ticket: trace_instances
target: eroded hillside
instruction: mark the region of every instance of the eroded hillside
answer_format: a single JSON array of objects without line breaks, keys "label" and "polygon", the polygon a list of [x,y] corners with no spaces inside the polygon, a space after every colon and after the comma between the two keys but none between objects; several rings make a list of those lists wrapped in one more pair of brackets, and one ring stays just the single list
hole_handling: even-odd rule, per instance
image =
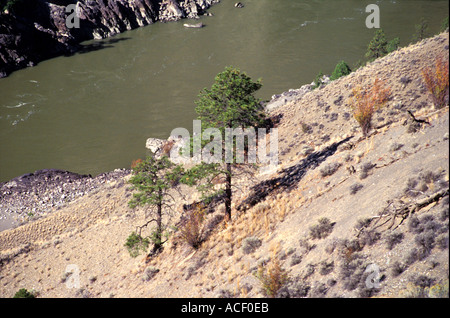
[{"label": "eroded hillside", "polygon": [[[278,124],[280,164],[276,172],[239,180],[235,195],[232,221],[224,221],[224,208],[220,206],[207,216],[205,223],[208,235],[196,251],[180,239],[178,233],[173,234],[160,254],[151,258],[144,255],[132,259],[124,245],[129,234],[146,221],[144,209],[132,210],[126,205],[132,194],[126,181],[129,176],[100,185],[98,190],[47,214],[42,218],[0,233],[1,266],[0,271],[0,297],[12,297],[21,287],[36,291],[40,297],[264,297],[261,283],[255,275],[259,267],[269,266],[276,259],[291,279],[278,293],[278,297],[359,297],[378,296],[401,297],[417,295],[428,287],[448,286],[448,256],[449,122],[448,105],[440,110],[435,108],[423,84],[421,69],[432,64],[439,55],[448,60],[449,35],[443,34],[399,50],[321,88],[305,94],[273,109],[270,114],[281,119]],[[375,78],[383,79],[392,92],[391,100],[373,118],[374,129],[364,138],[352,114],[348,100],[353,86],[371,84]],[[75,265],[79,270],[80,286],[68,289],[67,265]],[[428,123],[415,123],[407,110]],[[179,212],[183,203],[180,199],[176,204]]]}]

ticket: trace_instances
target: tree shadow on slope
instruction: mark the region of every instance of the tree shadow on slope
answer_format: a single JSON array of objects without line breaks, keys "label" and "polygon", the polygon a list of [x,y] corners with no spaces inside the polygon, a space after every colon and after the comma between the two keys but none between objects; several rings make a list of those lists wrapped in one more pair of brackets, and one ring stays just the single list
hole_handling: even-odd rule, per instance
[{"label": "tree shadow on slope", "polygon": [[332,156],[340,145],[350,140],[354,136],[350,136],[325,148],[323,150],[312,153],[305,158],[301,160],[299,164],[294,165],[281,171],[280,176],[278,177],[263,181],[255,185],[251,189],[251,194],[238,205],[237,210],[244,211],[254,206],[265,199],[270,194],[276,192],[289,191],[300,182],[300,181],[305,175],[308,170],[314,169],[317,167],[330,156]]}]

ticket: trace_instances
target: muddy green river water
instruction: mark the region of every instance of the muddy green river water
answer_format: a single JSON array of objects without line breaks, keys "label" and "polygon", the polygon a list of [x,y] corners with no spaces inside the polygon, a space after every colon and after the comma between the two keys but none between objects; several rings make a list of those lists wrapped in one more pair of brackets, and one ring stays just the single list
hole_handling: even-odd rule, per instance
[{"label": "muddy green river water", "polygon": [[[36,66],[15,72],[8,77],[0,80],[0,183],[22,174],[45,168],[55,168],[94,175],[117,168],[128,167],[133,159],[142,158],[146,155],[145,142],[148,137],[167,138],[172,129],[179,127],[191,128],[195,117],[194,102],[202,88],[211,86],[215,75],[229,65],[237,67],[255,79],[262,78],[263,87],[259,92],[259,98],[268,99],[273,95],[311,82],[320,71],[331,74],[337,62],[344,60],[352,67],[363,57],[375,29],[366,28],[366,6],[375,1],[345,0],[246,0],[244,9],[234,8],[234,1],[224,0],[209,10],[214,16],[201,18],[206,27],[199,29],[184,28],[186,20],[169,23],[158,23],[121,34],[110,39],[86,42],[86,51],[67,57],[60,57],[42,62]],[[448,1],[376,0],[380,10],[381,26],[389,39],[399,36],[402,47],[409,43],[421,16],[428,20],[430,33],[437,33],[442,20],[448,15]]]}]

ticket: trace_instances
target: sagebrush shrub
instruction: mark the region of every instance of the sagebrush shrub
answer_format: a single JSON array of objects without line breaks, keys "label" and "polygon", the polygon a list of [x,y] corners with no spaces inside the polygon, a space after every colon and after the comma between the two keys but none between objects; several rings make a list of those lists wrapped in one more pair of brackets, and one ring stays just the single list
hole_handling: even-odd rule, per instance
[{"label": "sagebrush shrub", "polygon": [[449,99],[449,61],[440,56],[436,60],[434,67],[427,67],[422,70],[422,76],[424,80],[425,85],[431,96],[436,108],[440,108],[444,107],[448,105]]},{"label": "sagebrush shrub", "polygon": [[251,237],[247,237],[243,242],[242,249],[244,253],[245,254],[249,254],[253,252],[258,248],[260,247],[262,243],[260,239],[256,237],[252,236]]},{"label": "sagebrush shrub", "polygon": [[331,232],[334,225],[328,218],[322,218],[318,220],[318,224],[314,225],[310,227],[310,234],[313,239],[319,239],[327,237]]},{"label": "sagebrush shrub", "polygon": [[356,86],[352,91],[352,96],[350,102],[354,117],[362,128],[363,135],[366,136],[370,130],[372,117],[374,112],[382,107],[389,100],[391,93],[390,89],[385,86],[385,82],[380,80],[377,78],[371,86],[367,88],[360,85]]}]

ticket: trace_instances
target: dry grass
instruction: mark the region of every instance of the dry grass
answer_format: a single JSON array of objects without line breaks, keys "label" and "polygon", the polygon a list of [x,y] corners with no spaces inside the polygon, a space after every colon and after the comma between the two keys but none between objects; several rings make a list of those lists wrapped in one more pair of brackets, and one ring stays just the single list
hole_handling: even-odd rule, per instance
[{"label": "dry grass", "polygon": [[371,86],[369,88],[358,85],[352,90],[352,96],[350,102],[354,117],[361,126],[363,135],[367,136],[372,126],[371,121],[374,112],[379,109],[387,102],[390,97],[391,93],[390,89],[385,87],[385,82],[376,78]]},{"label": "dry grass", "polygon": [[276,248],[273,253],[272,257],[270,261],[266,266],[260,265],[256,274],[255,275],[260,281],[262,285],[263,290],[266,295],[270,297],[276,297],[279,291],[283,286],[289,282],[289,277],[286,271],[282,268],[279,260],[276,254]]},{"label": "dry grass", "polygon": [[436,108],[442,108],[448,104],[449,94],[449,61],[441,56],[436,59],[434,67],[427,67],[422,70],[422,75],[425,85],[431,96]]}]

